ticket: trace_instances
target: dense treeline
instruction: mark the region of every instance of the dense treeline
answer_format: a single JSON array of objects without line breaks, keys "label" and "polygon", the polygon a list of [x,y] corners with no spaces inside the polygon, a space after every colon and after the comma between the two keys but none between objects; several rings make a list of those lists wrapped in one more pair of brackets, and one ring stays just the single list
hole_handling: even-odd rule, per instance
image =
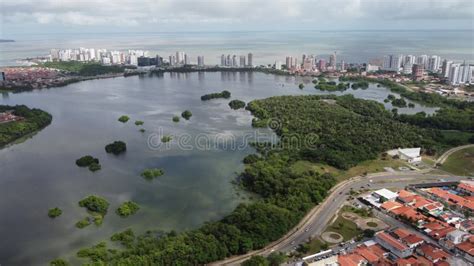
[{"label": "dense treeline", "polygon": [[[278,119],[281,126],[275,130],[281,138],[281,144],[285,145],[284,149],[289,150],[292,157],[324,162],[341,169],[346,169],[353,166],[362,161],[376,158],[378,154],[386,150],[399,147],[422,147],[426,150],[434,151],[446,145],[438,131],[418,128],[395,120],[392,114],[384,109],[383,105],[372,101],[357,99],[350,95],[340,97],[332,96],[302,96],[294,97],[290,96],[276,97],[250,102],[247,107],[256,117],[253,122],[254,125],[266,125],[270,119]],[[335,100],[335,104],[328,101]]]},{"label": "dense treeline", "polygon": [[341,77],[340,80],[347,81],[359,81],[376,82],[388,88],[393,92],[400,94],[402,97],[431,106],[438,106],[442,107],[435,114],[428,116],[425,114],[405,115],[399,115],[398,117],[400,121],[423,127],[451,130],[474,130],[474,102],[462,101],[450,99],[435,93],[418,92],[410,91],[404,86],[392,81],[385,79],[374,79],[362,77]]},{"label": "dense treeline", "polygon": [[86,63],[74,61],[57,61],[53,62],[45,62],[42,66],[52,68],[63,70],[84,76],[94,76],[106,74],[117,73],[123,73],[125,68],[122,66],[118,66],[114,65],[110,66],[102,65],[98,63]]},{"label": "dense treeline", "polygon": [[19,138],[37,131],[45,127],[50,124],[52,120],[52,116],[48,113],[39,109],[31,109],[24,105],[10,106],[0,105],[0,113],[7,111],[13,111],[13,114],[24,118],[23,120],[4,123],[0,123],[0,148],[10,143]]}]

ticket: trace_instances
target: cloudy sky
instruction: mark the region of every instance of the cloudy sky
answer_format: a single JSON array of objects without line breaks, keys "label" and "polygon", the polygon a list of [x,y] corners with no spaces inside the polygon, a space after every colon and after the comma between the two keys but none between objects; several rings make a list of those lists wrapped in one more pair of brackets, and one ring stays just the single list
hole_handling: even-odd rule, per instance
[{"label": "cloudy sky", "polygon": [[296,29],[333,30],[405,29],[474,29],[474,0],[301,0],[176,0],[4,0],[0,0],[0,26],[1,36],[15,33],[96,32],[106,31],[129,32],[200,31],[272,30],[292,30]]}]

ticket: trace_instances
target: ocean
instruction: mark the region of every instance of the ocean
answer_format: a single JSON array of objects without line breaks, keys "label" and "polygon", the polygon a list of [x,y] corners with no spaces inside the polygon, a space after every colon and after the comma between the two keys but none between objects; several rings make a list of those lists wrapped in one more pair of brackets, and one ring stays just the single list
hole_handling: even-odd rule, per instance
[{"label": "ocean", "polygon": [[247,31],[225,32],[174,32],[113,33],[41,34],[20,34],[6,37],[17,41],[13,43],[0,43],[0,66],[20,65],[20,59],[48,55],[50,48],[76,48],[80,47],[114,49],[118,50],[141,49],[150,51],[150,55],[158,54],[165,58],[177,51],[184,51],[191,57],[191,62],[195,63],[197,55],[204,55],[206,64],[220,64],[220,54],[243,55],[253,52],[254,64],[272,64],[276,61],[284,62],[286,56],[293,56],[301,60],[302,54],[314,55],[320,58],[328,58],[330,53],[337,52],[337,61],[343,60],[349,63],[363,63],[373,59],[381,58],[387,54],[439,55],[443,58],[474,63],[474,33],[468,30],[412,31],[401,30],[397,31]]}]

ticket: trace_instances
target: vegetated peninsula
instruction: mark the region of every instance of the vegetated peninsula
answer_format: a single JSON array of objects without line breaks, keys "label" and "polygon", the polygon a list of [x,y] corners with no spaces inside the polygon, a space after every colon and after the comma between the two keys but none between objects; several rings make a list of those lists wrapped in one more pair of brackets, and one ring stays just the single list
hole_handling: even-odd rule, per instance
[{"label": "vegetated peninsula", "polygon": [[[426,152],[437,152],[454,145],[433,127],[428,129],[409,123],[401,122],[398,115],[386,110],[382,104],[372,101],[357,99],[350,95],[337,97],[332,95],[318,96],[280,96],[250,102],[247,107],[255,117],[253,126],[266,126],[269,119],[277,119],[282,122],[281,127],[273,129],[281,141],[275,144],[255,143],[259,155],[248,159],[246,167],[240,178],[242,187],[259,195],[259,199],[249,203],[242,203],[230,214],[219,221],[207,223],[200,228],[178,234],[174,233],[164,234],[159,237],[151,233],[136,237],[133,233],[121,234],[116,237],[123,240],[123,249],[117,249],[100,258],[94,255],[108,249],[105,243],[82,250],[81,257],[105,264],[125,264],[129,260],[158,261],[164,265],[173,264],[204,264],[231,256],[262,248],[269,243],[278,239],[294,227],[309,210],[323,200],[332,186],[336,185],[336,179],[329,173],[322,174],[313,170],[293,171],[292,166],[298,161],[303,160],[327,164],[340,169],[346,169],[363,161],[374,159],[381,153],[391,148],[420,146]],[[293,145],[287,145],[296,137],[302,141]]]},{"label": "vegetated peninsula", "polygon": [[219,93],[216,93],[206,94],[202,96],[201,95],[201,100],[204,101],[213,99],[222,98],[227,99],[231,97],[231,93],[229,91],[225,90]]},{"label": "vegetated peninsula", "polygon": [[0,148],[15,141],[16,140],[40,130],[50,124],[52,120],[52,116],[48,113],[39,109],[31,109],[24,105],[10,106],[4,105],[0,105]]}]

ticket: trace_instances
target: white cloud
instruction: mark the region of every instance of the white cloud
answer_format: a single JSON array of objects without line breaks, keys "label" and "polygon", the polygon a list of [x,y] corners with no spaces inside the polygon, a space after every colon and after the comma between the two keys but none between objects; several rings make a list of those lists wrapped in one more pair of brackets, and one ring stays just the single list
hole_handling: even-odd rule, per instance
[{"label": "white cloud", "polygon": [[235,26],[243,25],[261,27],[267,25],[279,25],[305,23],[348,26],[355,25],[361,20],[372,21],[379,23],[390,23],[390,20],[400,21],[413,20],[463,20],[472,23],[474,19],[474,1],[470,0],[320,0],[316,1],[300,0],[201,0],[93,0],[1,0],[0,7],[1,21],[5,24],[39,23],[44,26],[52,24],[88,26],[138,26],[152,24],[165,24],[176,23],[181,26],[201,24],[207,26],[223,24]]}]

